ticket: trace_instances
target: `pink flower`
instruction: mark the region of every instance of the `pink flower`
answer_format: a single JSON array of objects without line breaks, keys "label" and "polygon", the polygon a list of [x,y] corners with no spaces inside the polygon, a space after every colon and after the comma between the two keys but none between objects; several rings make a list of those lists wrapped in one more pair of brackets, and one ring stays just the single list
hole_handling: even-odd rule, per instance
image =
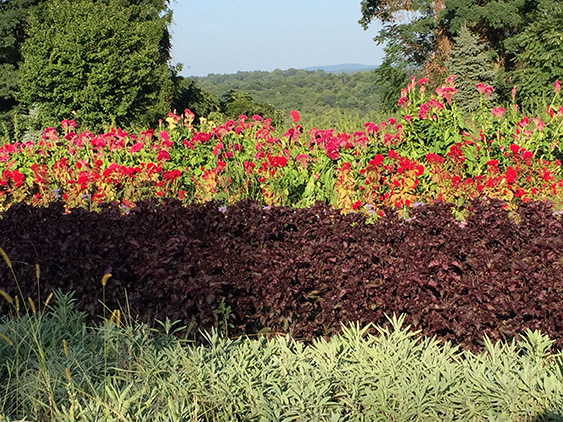
[{"label": "pink flower", "polygon": [[373,134],[378,132],[379,130],[379,128],[375,123],[371,122],[367,122],[365,123],[364,124],[364,128],[365,127],[368,134]]},{"label": "pink flower", "polygon": [[554,89],[555,93],[556,93],[560,92],[561,86],[560,80],[556,80],[556,82],[552,85],[554,85]]},{"label": "pink flower", "polygon": [[493,116],[497,118],[501,118],[504,114],[505,113],[505,109],[503,107],[499,107],[497,108],[493,108],[492,111]]},{"label": "pink flower", "polygon": [[295,159],[302,167],[307,168],[307,167],[309,163],[310,159],[309,155],[305,154],[298,154],[295,158]]},{"label": "pink flower", "polygon": [[476,86],[476,87],[481,95],[482,94],[484,93],[485,85],[482,83],[478,83]]},{"label": "pink flower", "polygon": [[130,148],[129,152],[132,154],[141,150],[143,147],[144,146],[143,143],[140,142],[135,144]]},{"label": "pink flower", "polygon": [[428,81],[427,78],[423,78],[425,77],[418,79],[418,84],[421,86],[425,85]]},{"label": "pink flower", "polygon": [[216,157],[218,155],[220,151],[224,148],[224,144],[220,142],[219,143],[218,142],[214,148],[213,153]]},{"label": "pink flower", "polygon": [[161,139],[165,141],[169,141],[169,136],[168,132],[163,130],[164,131],[161,131],[159,135]]},{"label": "pink flower", "polygon": [[455,75],[451,75],[446,79],[446,83],[451,84],[453,83],[455,79]]},{"label": "pink flower", "polygon": [[290,113],[291,116],[293,120],[293,123],[296,123],[300,121],[300,115],[298,111],[294,110],[293,109]]},{"label": "pink flower", "polygon": [[484,90],[485,96],[487,99],[490,98],[491,94],[493,93],[494,89],[492,86],[485,86]]},{"label": "pink flower", "polygon": [[422,103],[419,109],[418,116],[418,118],[422,120],[428,118],[429,107],[427,103]]}]

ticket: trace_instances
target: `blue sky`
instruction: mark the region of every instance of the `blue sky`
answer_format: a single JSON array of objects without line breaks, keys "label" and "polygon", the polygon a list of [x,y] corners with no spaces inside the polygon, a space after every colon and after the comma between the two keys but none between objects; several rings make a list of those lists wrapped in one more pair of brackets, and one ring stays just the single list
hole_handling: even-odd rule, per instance
[{"label": "blue sky", "polygon": [[373,42],[379,28],[374,23],[366,32],[357,22],[361,17],[360,0],[267,0],[262,2],[246,0],[173,0],[170,6],[173,11],[172,40],[172,63],[184,63],[184,70],[180,73],[185,76],[204,76],[210,73],[222,74],[256,70],[271,71],[277,68],[282,69],[349,63],[379,65],[383,55],[382,47]]}]

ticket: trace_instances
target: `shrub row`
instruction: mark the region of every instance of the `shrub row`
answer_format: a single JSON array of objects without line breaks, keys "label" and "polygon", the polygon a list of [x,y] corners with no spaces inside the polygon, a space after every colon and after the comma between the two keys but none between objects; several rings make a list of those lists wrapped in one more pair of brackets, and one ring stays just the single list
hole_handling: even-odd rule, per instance
[{"label": "shrub row", "polygon": [[[527,328],[540,329],[554,339],[559,347],[563,345],[563,255],[563,223],[547,203],[522,204],[515,220],[496,202],[473,202],[465,221],[455,220],[448,204],[439,203],[411,208],[408,220],[391,211],[370,225],[360,213],[343,214],[321,202],[307,209],[269,208],[252,201],[243,201],[224,209],[215,202],[184,207],[172,199],[161,206],[148,199],[125,215],[115,206],[108,206],[95,214],[79,208],[65,215],[63,204],[53,204],[47,208],[36,208],[23,204],[13,205],[0,220],[0,245],[12,260],[13,271],[0,271],[0,287],[10,294],[44,298],[52,290],[74,291],[83,309],[96,316],[103,312],[102,297],[108,307],[127,306],[144,321],[169,317],[207,329],[228,319],[230,335],[263,331],[286,332],[304,340],[340,331],[341,323],[384,324],[386,314],[407,314],[407,321],[426,335],[434,335],[473,350],[481,347],[484,333],[493,340],[510,339]],[[99,281],[111,272],[105,288]]]}]

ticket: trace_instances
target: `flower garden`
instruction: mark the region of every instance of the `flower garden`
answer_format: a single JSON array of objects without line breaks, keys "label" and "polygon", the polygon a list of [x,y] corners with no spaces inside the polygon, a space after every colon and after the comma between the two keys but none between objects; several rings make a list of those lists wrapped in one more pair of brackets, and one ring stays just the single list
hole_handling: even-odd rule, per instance
[{"label": "flower garden", "polygon": [[0,251],[4,260],[1,273],[0,366],[0,420],[329,420],[560,420],[563,414],[563,306],[559,305],[563,289],[563,176],[561,172],[563,112],[559,80],[553,84],[553,96],[539,116],[524,115],[515,102],[503,108],[489,102],[493,88],[479,83],[480,108],[468,116],[455,105],[455,77],[450,77],[432,93],[425,79],[413,79],[401,93],[397,115],[347,132],[302,127],[299,112],[292,111],[290,128],[273,128],[271,120],[255,114],[224,122],[195,121],[192,112],[171,113],[155,128],[133,133],[114,128],[100,135],[78,130],[74,120],[62,120],[60,128],[46,128],[38,141],[0,145]]},{"label": "flower garden", "polygon": [[363,131],[336,134],[333,130],[312,128],[304,133],[297,110],[292,112],[294,125],[277,138],[270,120],[257,115],[219,124],[203,121],[196,129],[189,109],[182,115],[170,113],[157,130],[148,129],[137,135],[119,129],[96,135],[86,131],[76,134],[74,121],[61,121],[62,130],[47,127],[38,142],[14,143],[0,146],[0,161],[3,167],[0,182],[0,210],[5,210],[15,203],[23,202],[36,206],[43,206],[61,199],[67,208],[82,207],[95,211],[101,203],[117,201],[126,212],[140,200],[152,197],[177,198],[185,204],[215,200],[227,205],[249,197],[270,206],[310,206],[316,201],[326,202],[346,212],[351,210],[379,215],[385,207],[405,208],[417,203],[448,202],[462,208],[475,198],[500,199],[511,209],[521,202],[551,201],[558,210],[561,206],[562,192],[560,139],[563,123],[563,109],[559,98],[560,83],[554,85],[554,97],[542,116],[532,117],[520,113],[516,103],[508,109],[491,107],[487,100],[493,87],[477,86],[482,94],[482,105],[469,122],[457,107],[452,77],[433,94],[427,95],[424,79],[412,81],[400,97],[400,116],[376,123],[366,122]]}]

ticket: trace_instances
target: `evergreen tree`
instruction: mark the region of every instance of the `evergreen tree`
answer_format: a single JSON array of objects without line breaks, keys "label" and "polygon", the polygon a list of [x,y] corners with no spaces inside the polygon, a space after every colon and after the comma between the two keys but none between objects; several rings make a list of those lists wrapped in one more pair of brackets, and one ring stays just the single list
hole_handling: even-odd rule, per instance
[{"label": "evergreen tree", "polygon": [[51,0],[40,5],[30,13],[28,36],[22,46],[23,63],[20,70],[20,100],[30,110],[34,109],[38,112],[37,125],[56,125],[61,119],[73,117],[92,130],[98,130],[109,124],[124,126],[132,124],[150,124],[168,111],[172,93],[168,64],[170,44],[168,29],[171,17],[164,0],[104,0]]},{"label": "evergreen tree", "polygon": [[477,83],[482,83],[486,85],[494,85],[495,75],[488,54],[484,51],[485,47],[473,33],[464,25],[460,29],[455,39],[455,47],[451,50],[449,59],[445,62],[449,73],[456,75],[456,87],[458,91],[458,95],[456,95],[456,102],[464,111],[472,111],[478,108],[480,99],[480,95],[476,87]]}]

